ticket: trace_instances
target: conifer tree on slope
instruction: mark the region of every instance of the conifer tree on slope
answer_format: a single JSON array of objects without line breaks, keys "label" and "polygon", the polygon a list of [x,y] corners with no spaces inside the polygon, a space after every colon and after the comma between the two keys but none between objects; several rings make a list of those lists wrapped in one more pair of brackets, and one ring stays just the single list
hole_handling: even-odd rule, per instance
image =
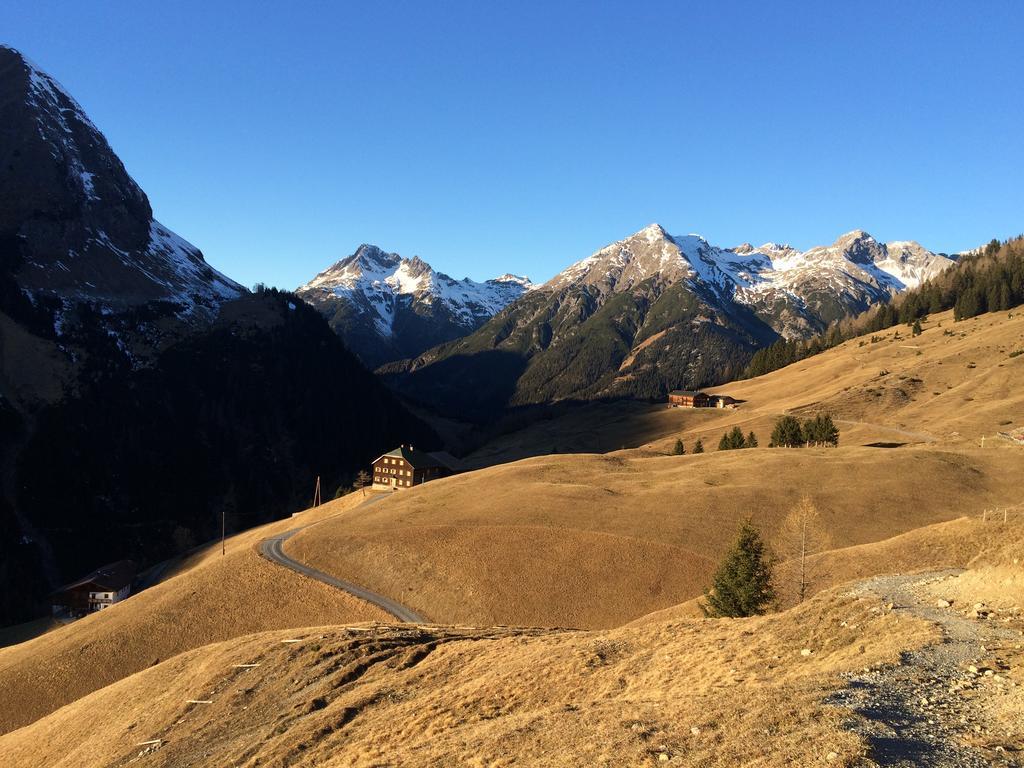
[{"label": "conifer tree on slope", "polygon": [[732,548],[726,555],[714,577],[711,590],[705,593],[705,602],[700,604],[701,609],[707,617],[747,617],[763,613],[775,596],[772,584],[771,558],[756,528],[747,519],[740,527],[737,538]]},{"label": "conifer tree on slope", "polygon": [[734,426],[730,432],[724,433],[719,443],[718,450],[729,450],[742,449],[746,447],[746,442],[741,430],[738,426]]},{"label": "conifer tree on slope", "polygon": [[794,416],[786,415],[778,419],[773,430],[771,438],[770,447],[799,447],[803,445],[805,441],[805,437],[799,421]]}]

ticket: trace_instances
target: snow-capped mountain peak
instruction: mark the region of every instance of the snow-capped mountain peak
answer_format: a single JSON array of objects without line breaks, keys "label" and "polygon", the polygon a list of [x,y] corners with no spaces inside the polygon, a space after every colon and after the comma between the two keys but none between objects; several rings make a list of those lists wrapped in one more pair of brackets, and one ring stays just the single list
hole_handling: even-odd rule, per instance
[{"label": "snow-capped mountain peak", "polygon": [[458,280],[436,270],[420,257],[405,258],[364,243],[350,256],[336,263],[296,290],[297,294],[325,314],[339,333],[368,364],[377,365],[400,357],[418,354],[429,346],[469,333],[534,286],[527,278],[508,274],[482,283],[466,278]]},{"label": "snow-capped mountain peak", "polygon": [[0,230],[17,235],[20,252],[16,280],[29,296],[46,295],[66,301],[91,301],[113,309],[156,301],[174,302],[183,314],[212,316],[220,301],[240,295],[245,290],[207,265],[200,251],[155,221],[146,195],[131,178],[105,138],[78,103],[54,78],[13,48],[0,45],[0,125],[4,125],[4,173],[0,181]]},{"label": "snow-capped mountain peak", "polygon": [[[580,284],[603,293],[627,291],[650,279],[671,283],[687,280],[692,287],[722,302],[745,304],[775,316],[770,323],[785,336],[800,336],[820,329],[823,323],[849,312],[861,311],[870,304],[917,285],[947,268],[953,261],[912,241],[880,242],[864,230],[856,229],[839,236],[832,244],[801,251],[789,245],[771,242],[756,247],[746,242],[734,248],[719,248],[697,233],[673,237],[660,224],[651,224],[633,235],[608,246],[575,263],[540,287],[546,291],[560,291]],[[779,315],[778,307],[790,307]]]},{"label": "snow-capped mountain peak", "polygon": [[532,290],[536,287],[532,282],[528,276],[523,276],[506,273],[495,278],[488,280],[489,283],[510,284],[520,285],[526,291]]}]

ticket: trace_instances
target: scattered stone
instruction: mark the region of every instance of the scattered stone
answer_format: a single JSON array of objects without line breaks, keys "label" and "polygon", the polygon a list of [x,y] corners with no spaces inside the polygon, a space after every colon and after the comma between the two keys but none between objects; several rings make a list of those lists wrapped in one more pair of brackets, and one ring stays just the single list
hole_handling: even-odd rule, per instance
[{"label": "scattered stone", "polygon": [[952,606],[952,602],[944,599],[939,599],[936,603],[936,608],[948,608]]},{"label": "scattered stone", "polygon": [[701,733],[701,729],[696,726],[692,726],[694,727],[691,727],[690,731],[692,735],[698,735]]},{"label": "scattered stone", "polygon": [[838,753],[832,751],[827,754],[826,759],[829,762],[835,762],[839,757]]},{"label": "scattered stone", "polygon": [[659,754],[658,759],[659,762],[668,762],[670,758],[668,754],[664,752],[663,752]]},{"label": "scattered stone", "polygon": [[807,648],[805,648],[800,651],[802,657],[803,656],[806,657],[811,655],[812,654],[812,650]]}]

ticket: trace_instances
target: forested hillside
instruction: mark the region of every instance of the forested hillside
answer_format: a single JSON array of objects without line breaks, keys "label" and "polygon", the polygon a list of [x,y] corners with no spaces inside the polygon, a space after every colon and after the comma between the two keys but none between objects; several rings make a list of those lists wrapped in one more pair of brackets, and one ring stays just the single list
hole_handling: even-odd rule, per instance
[{"label": "forested hillside", "polygon": [[[108,337],[104,318],[85,316],[74,335],[92,350],[91,363],[78,376],[72,396],[27,417],[6,410],[5,424],[21,434],[20,456],[12,457],[15,490],[6,510],[17,509],[20,523],[9,517],[11,535],[2,537],[9,553],[0,572],[5,584],[21,583],[24,592],[0,605],[0,622],[23,617],[53,581],[69,580],[109,560],[131,557],[145,566],[220,535],[222,510],[230,532],[287,515],[309,505],[316,477],[321,475],[325,497],[347,484],[377,455],[403,441],[431,445],[434,433],[410,416],[345,347],[316,311],[290,294],[270,290],[226,303],[210,330],[192,334],[166,347],[151,366],[133,370]],[[38,563],[49,564],[49,573],[39,573]]]},{"label": "forested hillside", "polygon": [[745,377],[755,377],[783,367],[837,345],[850,338],[904,324],[912,327],[910,333],[914,333],[913,324],[929,314],[952,309],[957,320],[967,319],[987,312],[1005,311],[1024,304],[1024,237],[1017,237],[1003,242],[994,239],[977,252],[962,256],[954,267],[896,298],[890,303],[880,305],[854,318],[835,323],[824,333],[807,340],[781,340],[755,353],[745,372]]}]

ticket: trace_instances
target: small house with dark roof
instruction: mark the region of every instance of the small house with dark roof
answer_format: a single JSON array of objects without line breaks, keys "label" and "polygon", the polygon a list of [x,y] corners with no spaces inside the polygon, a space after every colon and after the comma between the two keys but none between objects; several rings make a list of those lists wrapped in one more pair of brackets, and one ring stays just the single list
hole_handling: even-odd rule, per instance
[{"label": "small house with dark roof", "polygon": [[124,599],[130,595],[132,583],[136,573],[136,564],[129,560],[122,560],[101,567],[76,582],[67,585],[53,593],[51,602],[55,613],[65,610],[72,615],[80,615],[105,609],[111,605]]},{"label": "small house with dark roof", "polygon": [[443,452],[429,452],[416,449],[410,445],[403,445],[379,457],[372,462],[373,472],[372,488],[378,490],[405,489],[457,473],[461,470],[461,465],[455,457]]}]

